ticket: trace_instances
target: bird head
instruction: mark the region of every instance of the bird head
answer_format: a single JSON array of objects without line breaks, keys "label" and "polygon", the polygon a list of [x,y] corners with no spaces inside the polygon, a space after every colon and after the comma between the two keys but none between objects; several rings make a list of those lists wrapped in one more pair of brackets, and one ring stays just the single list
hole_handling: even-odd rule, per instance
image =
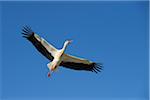
[{"label": "bird head", "polygon": [[72,43],[73,40],[67,40],[67,41],[69,44]]},{"label": "bird head", "polygon": [[70,40],[66,40],[65,43],[65,45],[70,45],[68,44],[72,43],[72,40],[68,39]]}]

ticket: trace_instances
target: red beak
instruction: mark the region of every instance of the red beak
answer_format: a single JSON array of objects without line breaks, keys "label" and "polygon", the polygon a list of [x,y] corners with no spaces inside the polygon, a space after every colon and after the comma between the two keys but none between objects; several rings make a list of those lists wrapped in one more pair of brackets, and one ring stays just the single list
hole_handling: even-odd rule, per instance
[{"label": "red beak", "polygon": [[72,40],[67,40],[71,43],[74,41]]}]

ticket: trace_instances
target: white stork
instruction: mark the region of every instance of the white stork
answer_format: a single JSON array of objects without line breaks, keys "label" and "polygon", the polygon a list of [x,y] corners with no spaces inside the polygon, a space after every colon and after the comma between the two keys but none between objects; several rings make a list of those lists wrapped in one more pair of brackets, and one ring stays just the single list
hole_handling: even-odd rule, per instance
[{"label": "white stork", "polygon": [[101,72],[102,68],[102,64],[100,64],[81,58],[80,58],[73,56],[64,53],[67,47],[72,41],[70,40],[66,40],[64,44],[62,49],[59,50],[57,49],[46,41],[46,40],[39,36],[35,33],[34,33],[30,27],[26,26],[24,27],[23,27],[22,31],[23,37],[24,37],[32,43],[40,53],[42,53],[45,57],[51,61],[51,62],[47,64],[49,70],[48,75],[49,78],[50,76],[50,71],[52,71],[52,72],[56,70],[59,66],[63,66],[63,67],[72,69],[76,70],[80,70],[91,71],[96,73]]}]

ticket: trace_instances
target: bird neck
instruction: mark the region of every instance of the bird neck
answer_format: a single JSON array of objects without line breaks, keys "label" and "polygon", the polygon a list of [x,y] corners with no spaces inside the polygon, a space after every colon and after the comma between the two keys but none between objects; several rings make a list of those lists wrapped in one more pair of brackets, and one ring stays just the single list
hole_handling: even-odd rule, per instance
[{"label": "bird neck", "polygon": [[65,51],[68,45],[69,44],[65,42],[62,49],[63,53]]}]

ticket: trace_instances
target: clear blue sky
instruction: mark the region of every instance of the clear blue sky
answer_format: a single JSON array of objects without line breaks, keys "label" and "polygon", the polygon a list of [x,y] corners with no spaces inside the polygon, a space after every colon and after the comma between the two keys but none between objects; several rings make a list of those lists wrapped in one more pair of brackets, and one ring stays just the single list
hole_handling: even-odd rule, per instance
[{"label": "clear blue sky", "polygon": [[[2,86],[2,99],[11,100],[34,100],[48,100],[53,98],[55,100],[63,100],[60,98],[68,98],[68,100],[73,99],[85,99],[94,100],[92,99],[101,100],[144,100],[148,99],[148,27],[148,2],[133,2],[129,1],[125,2],[104,2],[99,2],[1,2],[2,18],[1,48],[2,58],[1,60],[2,64],[1,68],[2,75],[1,80]],[[58,48],[62,48],[63,42],[67,39],[74,39],[73,43],[68,47],[66,53],[89,59],[96,62],[102,62],[104,65],[104,70],[98,74],[82,71],[77,71],[61,68],[49,78],[47,76],[48,69],[46,64],[50,62],[36,50],[31,43],[24,39],[21,34],[21,30],[24,25],[30,25],[34,31]]]}]

